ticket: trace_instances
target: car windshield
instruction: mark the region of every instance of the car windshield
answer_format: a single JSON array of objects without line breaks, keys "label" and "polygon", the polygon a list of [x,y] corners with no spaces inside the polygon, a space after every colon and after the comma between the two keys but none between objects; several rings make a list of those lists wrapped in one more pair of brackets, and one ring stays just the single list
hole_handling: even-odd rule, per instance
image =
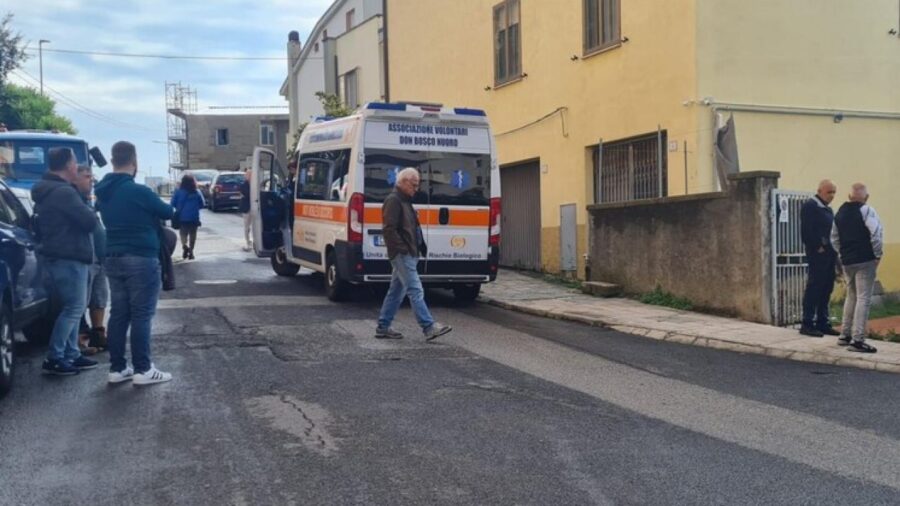
[{"label": "car windshield", "polygon": [[192,174],[197,182],[211,182],[216,174],[209,172],[193,172]]},{"label": "car windshield", "polygon": [[39,180],[48,169],[48,150],[55,147],[68,147],[74,151],[78,165],[90,165],[87,144],[82,141],[66,140],[36,140],[14,139],[2,139],[0,143],[0,177],[8,178],[16,180]]},{"label": "car windshield", "polygon": [[239,184],[243,183],[245,178],[242,174],[234,174],[232,175],[227,175],[219,176],[217,180],[217,184]]}]

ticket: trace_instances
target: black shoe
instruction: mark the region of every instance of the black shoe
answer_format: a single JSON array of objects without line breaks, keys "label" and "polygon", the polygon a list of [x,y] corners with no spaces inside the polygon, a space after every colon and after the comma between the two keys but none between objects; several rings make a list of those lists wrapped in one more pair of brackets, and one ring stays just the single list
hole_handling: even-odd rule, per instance
[{"label": "black shoe", "polygon": [[86,370],[93,369],[98,367],[98,362],[87,358],[82,356],[72,362],[72,366],[80,370]]},{"label": "black shoe", "polygon": [[189,249],[187,253],[188,257],[188,259],[193,260],[195,259],[194,252],[193,254],[193,249]]},{"label": "black shoe", "polygon": [[830,326],[825,328],[821,328],[817,329],[824,335],[835,336],[839,336],[842,334]]},{"label": "black shoe", "polygon": [[838,345],[841,346],[847,346],[851,344],[852,340],[853,339],[849,336],[841,336],[838,340]]},{"label": "black shoe", "polygon": [[183,260],[187,260],[189,255],[188,249],[187,248],[183,248],[183,253],[182,258]]},{"label": "black shoe", "polygon": [[381,328],[377,328],[375,334],[375,339],[402,339],[403,337],[402,333],[395,331],[390,328],[385,329]]},{"label": "black shoe", "polygon": [[80,372],[78,368],[58,360],[48,360],[43,361],[42,370],[45,374],[52,375],[65,376],[76,375]]},{"label": "black shoe", "polygon": [[824,334],[820,331],[813,328],[805,327],[801,327],[799,332],[800,334],[812,337],[823,337]]},{"label": "black shoe", "polygon": [[862,341],[853,341],[846,350],[853,352],[866,353],[876,353],[878,349]]}]

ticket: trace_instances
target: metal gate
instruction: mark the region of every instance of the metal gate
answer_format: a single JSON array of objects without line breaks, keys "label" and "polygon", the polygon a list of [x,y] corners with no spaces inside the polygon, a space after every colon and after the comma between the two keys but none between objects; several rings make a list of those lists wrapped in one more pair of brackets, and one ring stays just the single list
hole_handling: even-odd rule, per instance
[{"label": "metal gate", "polygon": [[772,193],[770,213],[772,244],[773,313],[776,325],[789,326],[800,324],[802,320],[802,303],[807,277],[807,260],[801,236],[801,227],[800,214],[803,203],[815,194],[808,192],[803,192],[774,189]]},{"label": "metal gate", "polygon": [[540,166],[539,162],[500,168],[502,196],[501,228],[502,240],[500,251],[500,264],[504,266],[537,271],[541,270],[541,229]]}]

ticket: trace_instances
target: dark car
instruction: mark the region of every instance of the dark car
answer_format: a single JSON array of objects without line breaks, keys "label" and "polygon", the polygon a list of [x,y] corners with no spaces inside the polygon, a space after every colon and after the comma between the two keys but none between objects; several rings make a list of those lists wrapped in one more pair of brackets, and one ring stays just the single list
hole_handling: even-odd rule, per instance
[{"label": "dark car", "polygon": [[210,192],[210,197],[209,201],[210,209],[214,212],[226,209],[235,209],[239,208],[241,200],[240,186],[245,180],[244,174],[240,172],[221,172],[213,179]]},{"label": "dark car", "polygon": [[22,329],[29,340],[41,343],[47,341],[55,320],[55,313],[42,270],[42,265],[35,252],[36,240],[32,228],[30,213],[4,182],[0,182],[0,397],[6,394],[12,386],[15,353],[14,330]]}]

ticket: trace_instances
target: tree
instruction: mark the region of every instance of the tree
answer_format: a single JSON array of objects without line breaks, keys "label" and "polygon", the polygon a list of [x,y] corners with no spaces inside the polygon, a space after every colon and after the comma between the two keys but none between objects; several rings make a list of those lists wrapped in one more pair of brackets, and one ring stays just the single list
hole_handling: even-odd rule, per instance
[{"label": "tree", "polygon": [[[322,105],[325,113],[325,117],[334,118],[345,117],[351,115],[354,111],[345,105],[339,96],[332,94],[321,91],[314,93]],[[293,141],[287,152],[287,160],[293,159],[296,155],[298,145],[301,134],[308,124],[308,122],[303,122],[293,134]]]},{"label": "tree", "polygon": [[78,133],[71,121],[55,112],[55,101],[43,95],[33,88],[7,83],[0,86],[0,96],[4,97],[0,105],[0,116],[9,129],[26,129],[53,130],[73,134]]},{"label": "tree", "polygon": [[13,32],[11,25],[13,14],[7,13],[0,22],[0,117],[9,129],[29,129],[54,130],[73,134],[77,132],[69,119],[55,113],[55,102],[39,93],[32,88],[15,85],[7,82],[7,75],[18,67],[28,58],[21,45],[22,39],[21,33]]},{"label": "tree", "polygon": [[10,26],[13,17],[13,13],[7,13],[0,22],[0,85],[4,84],[9,72],[17,68],[27,59],[27,55],[21,45],[22,37],[20,33],[14,33]]}]

